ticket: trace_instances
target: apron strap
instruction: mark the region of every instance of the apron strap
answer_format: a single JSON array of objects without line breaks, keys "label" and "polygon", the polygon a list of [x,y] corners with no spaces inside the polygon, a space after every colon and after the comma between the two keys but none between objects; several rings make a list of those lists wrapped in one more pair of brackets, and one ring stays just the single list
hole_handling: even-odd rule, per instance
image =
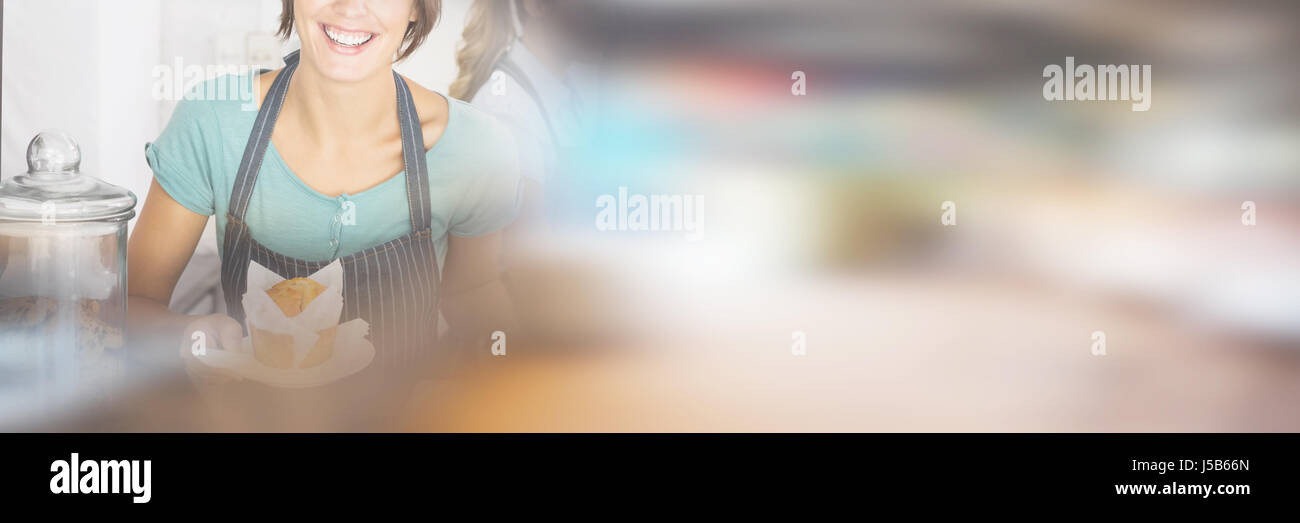
[{"label": "apron strap", "polygon": [[409,87],[398,73],[393,72],[397,95],[398,114],[403,150],[403,158],[406,177],[406,188],[412,233],[430,229],[432,220],[431,207],[431,198],[429,186],[426,157],[421,123]]},{"label": "apron strap", "polygon": [[[229,214],[242,222],[245,217],[257,178],[276,123],[287,93],[290,79],[298,67],[300,52],[296,50],[285,57],[286,66],[273,82],[260,108],[242,158],[235,180],[229,203]],[[393,75],[396,87],[398,116],[401,135],[408,201],[412,232],[422,231],[431,227],[431,203],[422,129],[414,102],[408,86],[395,71]]]},{"label": "apron strap", "polygon": [[285,57],[286,66],[273,82],[261,105],[241,161],[230,197],[228,208],[229,214],[241,221],[243,221],[266,150],[270,142],[272,133],[287,92],[290,78],[298,65],[299,51],[294,51]]}]

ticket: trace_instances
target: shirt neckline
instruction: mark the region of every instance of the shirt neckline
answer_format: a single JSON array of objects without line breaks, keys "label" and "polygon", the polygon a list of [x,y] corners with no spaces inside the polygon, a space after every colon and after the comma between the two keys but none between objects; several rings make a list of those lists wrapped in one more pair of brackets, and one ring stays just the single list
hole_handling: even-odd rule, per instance
[{"label": "shirt neckline", "polygon": [[[273,161],[279,168],[283,175],[291,180],[293,184],[314,198],[330,202],[337,202],[351,200],[356,200],[374,193],[382,192],[387,186],[400,182],[404,182],[407,173],[405,169],[381,182],[369,188],[354,194],[346,192],[334,197],[325,194],[312,187],[291,169],[280,155],[272,140],[268,140],[267,154],[273,156]],[[452,98],[437,91],[431,91],[445,99],[448,109],[448,120],[443,132],[430,148],[424,152],[426,156],[426,164],[428,160],[445,140],[452,129],[452,122],[459,120],[453,117],[455,103]]]}]

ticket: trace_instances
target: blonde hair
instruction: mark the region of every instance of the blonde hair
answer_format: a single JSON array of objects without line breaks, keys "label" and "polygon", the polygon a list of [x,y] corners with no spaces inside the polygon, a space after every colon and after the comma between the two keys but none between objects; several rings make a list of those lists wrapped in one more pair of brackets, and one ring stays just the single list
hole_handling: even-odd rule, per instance
[{"label": "blonde hair", "polygon": [[475,0],[471,8],[456,57],[459,74],[448,90],[452,97],[468,101],[489,78],[496,63],[509,47],[516,35],[516,28],[511,3],[517,0]]}]

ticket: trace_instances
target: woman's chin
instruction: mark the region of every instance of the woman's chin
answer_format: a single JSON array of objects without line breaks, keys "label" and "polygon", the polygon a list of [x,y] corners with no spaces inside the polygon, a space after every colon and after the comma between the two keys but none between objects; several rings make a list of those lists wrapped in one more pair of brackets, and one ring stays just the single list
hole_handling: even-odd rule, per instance
[{"label": "woman's chin", "polygon": [[324,64],[316,68],[324,78],[334,81],[348,83],[361,81],[370,78],[374,73],[374,67],[368,67],[363,69],[353,66],[344,66]]},{"label": "woman's chin", "polygon": [[372,57],[351,56],[341,57],[332,55],[327,51],[321,56],[312,57],[314,68],[325,78],[341,82],[355,82],[367,79],[381,71],[391,68],[391,65],[380,60],[376,60]]}]

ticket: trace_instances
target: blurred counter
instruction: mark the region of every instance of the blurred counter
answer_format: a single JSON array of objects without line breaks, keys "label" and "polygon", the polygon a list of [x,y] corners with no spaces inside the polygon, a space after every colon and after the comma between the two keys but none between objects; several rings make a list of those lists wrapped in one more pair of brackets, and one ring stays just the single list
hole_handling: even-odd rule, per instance
[{"label": "blurred counter", "polygon": [[[668,314],[675,327],[636,341],[521,347],[503,357],[487,358],[459,375],[419,383],[409,396],[395,393],[381,404],[341,406],[335,399],[300,390],[295,396],[222,393],[216,398],[200,396],[183,376],[158,381],[67,423],[54,423],[48,429],[106,431],[892,431],[1300,431],[1300,417],[1282,415],[1300,401],[1300,350],[1266,340],[1230,339],[1175,320],[1140,305],[1079,300],[1063,294],[1004,282],[894,274],[884,277],[773,286],[720,302],[701,301]],[[807,333],[807,355],[791,355],[792,329]],[[1092,356],[1093,330],[1107,332],[1107,355]]]}]

